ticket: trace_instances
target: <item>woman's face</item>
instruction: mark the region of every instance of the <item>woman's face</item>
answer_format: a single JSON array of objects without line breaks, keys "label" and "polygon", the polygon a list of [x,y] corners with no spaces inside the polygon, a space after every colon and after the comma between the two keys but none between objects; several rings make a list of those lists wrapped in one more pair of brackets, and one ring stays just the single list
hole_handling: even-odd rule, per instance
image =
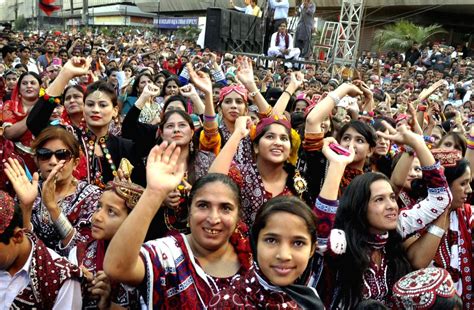
[{"label": "woman's face", "polygon": [[268,217],[265,227],[259,232],[257,244],[257,261],[262,272],[274,286],[286,286],[292,284],[303,274],[314,251],[314,246],[311,241],[312,239],[305,222],[301,217],[285,212],[276,212]]},{"label": "woman's face", "polygon": [[[376,144],[374,151],[375,154],[379,156],[384,156],[388,153],[390,146],[390,140],[378,135],[377,137]],[[384,134],[389,134],[388,130],[385,130]]]},{"label": "woman's face", "polygon": [[414,157],[409,171],[406,179],[403,186],[406,189],[411,189],[411,182],[415,179],[421,179],[422,177],[422,173],[421,164],[418,158]]},{"label": "woman's face", "polygon": [[18,81],[18,76],[15,74],[10,74],[6,76],[6,90],[9,92],[13,91]]},{"label": "woman's face", "polygon": [[452,197],[451,209],[456,209],[461,207],[467,202],[468,196],[473,192],[470,185],[471,179],[471,170],[467,166],[465,172],[458,178],[454,180],[450,186],[450,188],[453,198]]},{"label": "woman's face", "polygon": [[233,91],[226,96],[225,96],[221,104],[222,114],[224,119],[228,120],[229,122],[234,123],[238,117],[246,114],[246,103],[241,95]]},{"label": "woman's face", "polygon": [[320,128],[321,126],[321,131],[325,134],[329,132],[331,129],[331,124],[330,117],[328,116],[326,116],[321,123]]},{"label": "woman's face", "polygon": [[70,88],[66,93],[65,95],[64,106],[66,110],[66,113],[69,115],[77,113],[83,113],[84,105],[84,95],[78,90],[74,88]]},{"label": "woman's face", "polygon": [[455,140],[452,135],[448,135],[450,136],[447,136],[442,140],[440,146],[439,144],[439,148],[449,150],[457,150],[462,151],[462,148],[457,144],[456,144]]},{"label": "woman's face", "polygon": [[447,105],[444,110],[444,112],[445,114],[451,112],[455,112],[455,108],[451,105]]},{"label": "woman's face", "polygon": [[164,111],[165,113],[169,111],[180,110],[186,112],[186,111],[183,105],[183,102],[182,102],[178,100],[174,100],[176,101],[171,101],[167,106],[165,111]]},{"label": "woman's face", "polygon": [[192,138],[193,134],[193,130],[188,123],[180,114],[174,113],[168,119],[164,125],[163,130],[161,135],[163,140],[168,141],[168,143],[175,142],[179,146],[185,146],[189,144]]},{"label": "woman's face", "polygon": [[294,113],[295,112],[304,112],[307,106],[307,105],[306,101],[302,100],[298,100],[295,105]]},{"label": "woman's face", "polygon": [[196,192],[191,203],[189,218],[189,224],[191,232],[191,238],[197,246],[207,251],[216,251],[228,244],[229,240],[237,225],[239,219],[238,198],[232,190],[226,185],[221,182],[217,181],[205,185]]},{"label": "woman's face", "polygon": [[140,79],[138,86],[138,93],[140,93],[141,94],[143,90],[148,84],[152,84],[152,80],[147,76],[142,76]]},{"label": "woman's face", "polygon": [[123,199],[118,196],[113,190],[108,190],[103,192],[102,196],[99,203],[98,208],[92,216],[92,237],[97,240],[111,240],[118,229],[128,215],[127,208]]},{"label": "woman's face", "polygon": [[170,96],[177,95],[178,93],[178,87],[177,83],[173,80],[170,80],[166,86],[165,90],[165,94],[166,96]]},{"label": "woman's face", "polygon": [[358,163],[362,161],[365,161],[367,157],[371,155],[372,151],[370,146],[368,142],[366,141],[365,137],[355,130],[354,128],[350,127],[344,133],[341,138],[340,145],[347,148],[352,145],[355,151],[355,156],[353,162]]},{"label": "woman's face", "polygon": [[62,140],[58,139],[54,139],[46,141],[42,147],[36,150],[36,154],[35,158],[42,178],[46,180],[49,175],[54,168],[59,162],[63,157],[57,158],[55,154],[49,158],[43,157],[39,155],[48,151],[55,152],[61,150],[67,150],[62,152],[64,154],[69,154],[69,156],[63,159],[66,160],[63,168],[60,171],[57,176],[57,183],[63,183],[71,181],[73,171],[77,165],[79,159],[73,159],[71,151]]},{"label": "woman's face", "polygon": [[162,89],[165,81],[165,78],[161,76],[157,79],[156,84],[160,89]]},{"label": "woman's face", "polygon": [[132,74],[133,73],[131,68],[125,68],[124,70],[125,76],[127,79],[131,78]]},{"label": "woman's face", "polygon": [[254,150],[259,159],[272,163],[277,164],[285,163],[289,156],[291,148],[291,144],[289,135],[287,129],[283,125],[277,124],[271,124],[268,129],[263,135],[258,142],[258,147]]},{"label": "woman's face", "polygon": [[370,233],[375,234],[381,234],[391,230],[395,230],[398,222],[398,207],[395,194],[389,182],[385,180],[377,180],[370,185],[370,190],[371,194],[368,205],[367,212],[367,218]]},{"label": "woman's face", "polygon": [[21,82],[19,92],[21,96],[21,97],[29,100],[33,100],[39,97],[40,84],[34,76],[30,75],[25,75]]},{"label": "woman's face", "polygon": [[117,116],[118,111],[116,107],[113,106],[111,98],[105,93],[100,91],[95,91],[88,95],[85,100],[84,112],[84,118],[87,124],[91,128],[99,128],[108,127],[113,118],[113,117]]}]

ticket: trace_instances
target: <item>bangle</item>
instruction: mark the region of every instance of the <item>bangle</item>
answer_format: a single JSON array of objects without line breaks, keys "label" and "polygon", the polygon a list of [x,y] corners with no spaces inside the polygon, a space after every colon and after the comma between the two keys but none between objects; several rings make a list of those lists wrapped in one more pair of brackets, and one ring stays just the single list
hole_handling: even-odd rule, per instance
[{"label": "bangle", "polygon": [[333,92],[329,92],[327,96],[333,100],[336,106],[340,103],[341,100],[342,99]]},{"label": "bangle", "polygon": [[63,213],[61,212],[58,218],[54,221],[54,225],[56,228],[61,239],[65,239],[73,229],[72,225]]},{"label": "bangle", "polygon": [[427,107],[422,105],[418,105],[417,110],[419,112],[425,112],[427,109]]},{"label": "bangle", "polygon": [[215,115],[213,116],[204,115],[204,121],[208,122],[212,122],[216,120],[217,116],[217,114],[213,114]]},{"label": "bangle", "polygon": [[45,93],[43,96],[43,98],[44,100],[49,102],[50,103],[54,103],[58,105],[61,103],[60,97],[56,97],[50,96],[49,95]]},{"label": "bangle", "polygon": [[292,94],[286,90],[284,90],[284,93],[287,93],[291,98]]},{"label": "bangle", "polygon": [[431,234],[440,238],[442,238],[445,232],[445,230],[433,224],[428,227],[427,232]]}]

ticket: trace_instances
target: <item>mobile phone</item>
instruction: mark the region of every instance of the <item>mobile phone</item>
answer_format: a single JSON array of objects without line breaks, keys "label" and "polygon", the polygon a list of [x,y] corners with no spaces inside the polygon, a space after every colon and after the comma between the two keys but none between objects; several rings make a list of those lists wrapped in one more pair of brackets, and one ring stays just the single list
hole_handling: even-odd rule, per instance
[{"label": "mobile phone", "polygon": [[351,154],[349,150],[335,143],[330,143],[329,145],[330,149],[334,151],[336,153],[340,155],[349,156]]},{"label": "mobile phone", "polygon": [[61,66],[62,64],[62,60],[59,58],[53,58],[52,65]]}]

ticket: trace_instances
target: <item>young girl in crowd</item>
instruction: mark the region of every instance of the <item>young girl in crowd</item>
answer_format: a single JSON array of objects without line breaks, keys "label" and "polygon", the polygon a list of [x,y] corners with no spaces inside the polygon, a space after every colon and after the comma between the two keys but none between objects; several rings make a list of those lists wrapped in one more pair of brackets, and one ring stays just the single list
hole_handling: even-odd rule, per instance
[{"label": "young girl in crowd", "polygon": [[106,252],[104,263],[104,271],[113,280],[142,288],[142,295],[149,308],[174,309],[193,305],[197,308],[206,308],[214,294],[227,287],[235,276],[244,274],[249,269],[251,257],[249,252],[238,228],[240,209],[240,193],[238,188],[227,176],[216,174],[209,174],[195,183],[190,194],[189,218],[190,234],[174,234],[168,237],[150,241],[142,245],[150,222],[170,192],[175,189],[182,180],[185,170],[183,164],[177,165],[181,149],[173,142],[169,147],[167,141],[155,147],[151,150],[147,163],[147,186],[138,203],[114,236]]},{"label": "young girl in crowd", "polygon": [[[67,254],[74,245],[79,242],[86,242],[91,240],[91,218],[102,193],[101,189],[84,181],[79,181],[73,177],[73,172],[79,161],[80,146],[74,136],[63,128],[52,126],[45,129],[37,136],[32,145],[35,160],[39,169],[40,181],[34,178],[34,182],[30,182],[16,160],[9,159],[7,167],[7,177],[11,176],[14,169],[22,172],[22,183],[15,186],[15,191],[20,201],[32,201],[33,204],[31,218],[33,229],[37,236],[50,248],[61,254]],[[10,181],[15,184],[11,178]]]},{"label": "young girl in crowd", "polygon": [[103,270],[103,263],[105,252],[110,241],[120,226],[135,206],[144,190],[141,186],[125,181],[114,180],[108,183],[106,188],[98,204],[98,208],[92,216],[92,239],[86,242],[81,242],[69,252],[69,260],[73,263],[81,267],[86,276],[87,282],[83,283],[83,307],[88,308],[96,307],[99,309],[108,309],[115,306],[127,307],[129,309],[140,309],[140,296],[138,290],[127,288],[121,284],[111,281]]},{"label": "young girl in crowd", "polygon": [[[106,183],[114,178],[117,174],[117,169],[122,158],[128,159],[135,168],[132,180],[137,183],[144,184],[145,180],[143,164],[140,159],[147,155],[130,141],[109,133],[109,129],[114,118],[118,117],[117,99],[114,88],[101,80],[89,85],[85,94],[84,116],[85,124],[84,128],[73,127],[75,135],[81,146],[86,158],[86,173],[88,183],[104,188]],[[83,58],[73,57],[61,70],[58,76],[45,92],[44,96],[40,98],[32,117],[27,121],[28,127],[36,136],[48,125],[48,121],[66,85],[70,79],[87,73],[90,63]]]}]

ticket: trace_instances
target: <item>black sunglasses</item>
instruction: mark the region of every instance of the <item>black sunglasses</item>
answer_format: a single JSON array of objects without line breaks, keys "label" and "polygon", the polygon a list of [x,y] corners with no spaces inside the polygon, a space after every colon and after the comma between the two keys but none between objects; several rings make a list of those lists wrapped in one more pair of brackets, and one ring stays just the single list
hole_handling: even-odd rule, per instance
[{"label": "black sunglasses", "polygon": [[57,160],[65,160],[66,162],[70,160],[72,156],[72,152],[66,149],[61,149],[54,151],[54,152],[46,148],[41,148],[36,150],[36,157],[41,161],[45,161],[50,159],[53,155],[55,156]]}]

